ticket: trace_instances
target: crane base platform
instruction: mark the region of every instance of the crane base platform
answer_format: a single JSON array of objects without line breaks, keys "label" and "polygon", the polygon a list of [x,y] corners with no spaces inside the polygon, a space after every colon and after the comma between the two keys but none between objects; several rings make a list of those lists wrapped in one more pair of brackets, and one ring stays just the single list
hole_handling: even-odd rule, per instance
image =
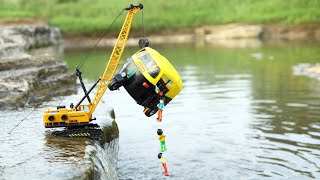
[{"label": "crane base platform", "polygon": [[67,137],[85,137],[94,140],[98,140],[103,136],[103,132],[97,124],[86,124],[88,125],[75,126],[69,127],[61,131],[54,131],[53,130],[52,135],[56,136]]}]

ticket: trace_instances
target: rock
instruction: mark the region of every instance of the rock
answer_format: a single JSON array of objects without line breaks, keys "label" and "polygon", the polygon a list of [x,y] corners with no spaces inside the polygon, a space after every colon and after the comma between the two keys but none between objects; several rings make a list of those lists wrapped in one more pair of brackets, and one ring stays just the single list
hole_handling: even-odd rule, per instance
[{"label": "rock", "polygon": [[316,40],[320,41],[320,28],[316,30],[315,29],[314,35]]},{"label": "rock", "polygon": [[62,36],[60,31],[59,29],[55,27],[43,26],[30,26],[24,25],[26,26],[18,26],[6,28],[2,28],[0,31],[0,37],[11,37],[11,40],[21,46],[25,49],[28,50],[32,48],[39,48],[47,46],[57,45],[61,44],[62,40]]},{"label": "rock", "polygon": [[319,25],[315,24],[305,25],[285,26],[277,25],[259,25],[237,24],[227,24],[225,25],[209,25],[200,27],[195,29],[194,31],[196,43],[202,46],[206,45],[210,45],[219,46],[230,48],[251,48],[260,47],[263,42],[274,43],[279,43],[291,41],[292,42],[300,42],[313,40],[320,41],[320,29]]},{"label": "rock", "polygon": [[0,108],[17,108],[15,107],[23,106],[33,100],[37,99],[37,101],[50,97],[46,96],[59,87],[65,86],[69,84],[75,84],[76,79],[68,73],[68,67],[61,57],[63,52],[60,48],[54,48],[56,51],[39,51],[36,53],[31,53],[31,50],[40,49],[44,47],[60,47],[62,42],[62,37],[59,29],[54,27],[44,26],[25,26],[1,27],[0,32]]},{"label": "rock", "polygon": [[261,26],[255,25],[235,24],[230,24],[228,25],[206,26],[205,29],[205,31],[209,32],[206,38],[207,41],[218,39],[233,39],[252,38],[259,38],[261,35],[263,31],[263,29]]},{"label": "rock", "polygon": [[204,45],[207,46],[214,46],[228,48],[257,48],[262,46],[262,42],[260,39],[250,38],[244,38],[242,39],[218,39],[207,41],[206,41]]},{"label": "rock", "polygon": [[[38,117],[33,117],[28,120],[28,126],[24,126],[19,132],[16,128],[12,134],[5,134],[5,138],[11,142],[0,154],[3,158],[5,167],[0,167],[0,179],[19,179],[23,178],[28,179],[118,179],[117,174],[115,169],[117,161],[119,145],[119,131],[113,110],[109,110],[109,114],[98,114],[99,124],[104,133],[100,141],[91,140],[84,137],[70,138],[55,136],[51,133],[58,130],[56,129],[45,130],[35,126],[42,119]],[[63,52],[61,46],[62,38],[59,29],[46,26],[15,26],[13,27],[3,27],[0,30],[0,108],[13,108],[43,101],[48,99],[55,94],[68,93],[70,89],[65,87],[76,87],[71,92],[77,91],[75,76],[69,75],[67,65],[62,58]],[[38,108],[33,108],[32,112],[39,115],[46,107],[40,107]],[[22,119],[18,116],[11,116],[20,111],[7,111],[10,112],[10,120],[15,119]],[[4,132],[11,132],[11,126],[5,126]],[[12,149],[21,152],[18,157]],[[23,144],[31,148],[26,148],[20,144]],[[12,160],[12,157],[17,157],[17,159]],[[9,122],[16,124],[13,120]],[[24,113],[21,116],[27,117]],[[100,113],[104,109],[99,109]],[[79,96],[77,93],[72,95]],[[16,136],[20,138],[11,138]]]},{"label": "rock", "polygon": [[268,41],[285,41],[283,42],[290,41],[308,41],[312,40],[312,41],[316,40],[320,40],[320,29],[319,25],[315,24],[306,24],[302,25],[288,26],[273,25],[269,25],[264,27],[264,31],[262,37],[263,40]]},{"label": "rock", "polygon": [[[113,109],[112,108],[109,112],[109,116],[105,117],[103,121],[100,121],[99,125],[102,129],[104,133],[103,137],[101,138],[99,142],[102,148],[97,147],[94,156],[93,155],[95,169],[94,174],[95,179],[118,179],[117,174],[115,168],[117,165],[119,146],[119,131],[118,126],[115,120],[115,113]],[[111,124],[110,121],[106,121],[106,119],[112,119]]]},{"label": "rock", "polygon": [[319,75],[320,78],[320,64],[316,64],[316,65],[311,67],[307,69],[307,72],[310,73]]},{"label": "rock", "polygon": [[293,67],[293,74],[296,75],[302,75],[307,76],[313,78],[319,79],[320,81],[320,64],[310,65],[312,64],[302,63],[304,64],[299,64]]},{"label": "rock", "polygon": [[260,47],[262,43],[260,38],[263,32],[263,27],[258,25],[236,24],[229,24],[225,25],[213,25],[200,27],[195,29],[195,36],[198,41],[203,41],[202,45],[207,44],[229,48],[251,48]]},{"label": "rock", "polygon": [[228,24],[226,25],[215,25],[205,26],[198,28],[195,29],[195,35],[200,36],[207,36],[206,38],[207,40],[218,39],[231,39],[252,38],[258,38],[262,35],[263,30],[262,26],[257,25],[237,24]]},{"label": "rock", "polygon": [[[68,138],[64,137],[51,135],[55,132],[60,130],[50,130],[46,135],[45,151],[53,152],[54,156],[50,156],[50,165],[42,169],[49,171],[51,167],[59,167],[59,162],[63,162],[66,168],[58,170],[51,170],[50,174],[47,174],[48,178],[57,176],[61,173],[67,174],[69,179],[109,179],[111,180],[118,179],[116,170],[115,169],[117,163],[119,146],[119,130],[114,118],[114,109],[107,110],[100,107],[98,112],[104,112],[109,111],[106,113],[98,115],[96,122],[103,131],[103,135],[99,141],[94,140],[84,137],[81,138],[77,137]],[[35,177],[40,176],[40,173],[34,172]],[[63,155],[68,153],[68,156]],[[47,155],[43,155],[47,158]],[[71,171],[70,169],[75,169]]]},{"label": "rock", "polygon": [[[44,139],[45,141],[42,148],[29,152],[30,156],[38,156],[32,160],[24,162],[23,158],[27,155],[22,155],[22,159],[17,161],[19,164],[11,168],[17,171],[16,179],[21,179],[24,175],[28,179],[103,179],[107,179],[114,180],[118,179],[116,170],[116,165],[118,157],[119,144],[119,140],[118,136],[105,142],[101,141],[94,141],[84,137],[77,137],[69,138],[57,136],[53,136],[50,132],[46,132]],[[108,122],[112,121],[112,124],[116,124],[114,119],[110,119],[107,117],[102,120]],[[107,125],[101,127],[105,133],[111,126]],[[6,172],[3,177],[9,179],[13,176]],[[25,169],[34,169],[34,171],[30,172],[25,171]],[[104,138],[106,138],[108,134],[104,134]],[[36,162],[38,161],[43,163]]]}]

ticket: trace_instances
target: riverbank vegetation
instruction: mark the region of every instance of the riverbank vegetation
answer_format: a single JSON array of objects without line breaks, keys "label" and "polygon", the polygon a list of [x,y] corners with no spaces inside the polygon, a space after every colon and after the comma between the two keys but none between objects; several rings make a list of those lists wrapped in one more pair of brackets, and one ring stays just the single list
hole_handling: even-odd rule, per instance
[{"label": "riverbank vegetation", "polygon": [[[102,32],[108,27],[125,6],[126,7],[131,3],[137,4],[141,1],[145,7],[143,12],[144,20],[142,24],[142,12],[136,15],[133,28],[136,31],[141,29],[143,23],[147,32],[163,32],[169,30],[185,29],[207,24],[245,23],[260,24],[301,25],[300,24],[320,24],[320,0],[293,0],[289,1],[277,0],[260,1],[258,0],[231,0],[227,1],[223,0],[191,0],[171,1],[167,0],[155,1],[149,1],[137,0],[131,1],[125,0],[121,1],[117,0],[97,0],[93,1],[89,0],[52,0],[48,1],[38,0],[0,0],[0,18],[7,20],[15,20],[21,18],[35,18],[46,19],[50,25],[60,27],[65,34],[76,35],[94,35]],[[121,15],[120,22],[115,23],[111,31],[118,32],[125,15]]]}]

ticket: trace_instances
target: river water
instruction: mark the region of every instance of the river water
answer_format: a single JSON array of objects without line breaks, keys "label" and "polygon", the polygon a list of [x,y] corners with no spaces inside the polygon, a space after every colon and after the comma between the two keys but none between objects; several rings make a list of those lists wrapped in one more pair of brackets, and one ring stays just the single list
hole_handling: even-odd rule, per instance
[{"label": "river water", "polygon": [[[302,63],[315,63],[320,62],[320,44],[306,44],[266,44],[258,48],[224,48],[211,46],[199,47],[192,45],[154,47],[171,61],[182,76],[184,87],[183,91],[165,108],[162,123],[156,122],[155,117],[145,117],[142,112],[143,108],[135,104],[123,88],[118,91],[108,92],[105,98],[108,104],[115,109],[117,122],[120,130],[119,156],[117,170],[120,179],[165,179],[161,163],[156,156],[160,150],[160,146],[156,132],[158,128],[164,129],[168,151],[164,153],[171,179],[261,179],[269,176],[275,179],[299,179],[320,178],[320,81],[306,77],[293,75],[293,66]],[[87,61],[86,73],[88,78],[94,80],[103,69],[110,53],[110,49],[96,52],[92,59]],[[69,52],[65,55],[70,66],[74,66],[79,62],[79,58],[84,56],[83,52]],[[138,49],[127,48],[123,60],[133,53]]]},{"label": "river water", "polygon": [[[268,177],[275,179],[305,179],[320,178],[320,80],[293,75],[292,66],[302,63],[316,63],[320,61],[320,44],[306,44],[286,44],[264,45],[258,48],[224,48],[212,46],[198,47],[193,45],[153,47],[169,59],[183,77],[184,90],[165,108],[162,123],[157,123],[154,116],[149,118],[142,115],[143,108],[134,102],[122,87],[119,91],[107,92],[95,113],[99,116],[107,112],[104,108],[113,106],[120,131],[117,171],[119,179],[167,179],[163,174],[161,163],[157,157],[160,147],[156,130],[162,128],[166,136],[167,152],[164,153],[171,179],[262,179]],[[91,162],[86,158],[89,150],[95,146],[92,142],[60,140],[46,136],[45,130],[42,126],[41,113],[47,107],[54,106],[61,101],[61,97],[55,97],[42,108],[38,110],[9,135],[7,133],[16,123],[18,119],[30,112],[33,108],[16,111],[3,111],[0,120],[2,124],[0,163],[0,179],[67,179],[74,177],[83,171],[82,166]],[[104,50],[96,50],[83,67],[83,76],[88,87],[101,75],[112,50],[108,48]],[[65,59],[70,67],[74,67],[84,58],[86,51],[65,52]],[[81,98],[82,94],[79,89],[77,94],[64,97],[66,105],[69,101]],[[138,49],[128,47],[122,59],[127,58]],[[103,153],[97,153],[99,162],[104,158]],[[106,161],[98,164],[103,170]],[[57,166],[46,169],[52,163]],[[102,151],[99,147],[95,151]]]},{"label": "river water", "polygon": [[[117,175],[115,169],[118,151],[118,138],[114,139],[109,143],[103,144],[84,138],[69,138],[52,136],[51,132],[55,129],[45,129],[43,125],[42,114],[44,110],[56,107],[59,103],[66,105],[79,100],[82,96],[81,92],[81,88],[77,86],[75,94],[63,96],[54,97],[48,102],[44,102],[41,106],[37,107],[32,106],[13,110],[0,110],[0,180],[41,179],[51,180],[62,179],[93,179],[91,178],[111,180],[117,179]],[[95,114],[97,118],[97,123],[106,127],[113,122],[110,114],[110,106],[106,105],[102,100],[101,105]],[[70,87],[70,85],[61,88],[61,89]]]}]

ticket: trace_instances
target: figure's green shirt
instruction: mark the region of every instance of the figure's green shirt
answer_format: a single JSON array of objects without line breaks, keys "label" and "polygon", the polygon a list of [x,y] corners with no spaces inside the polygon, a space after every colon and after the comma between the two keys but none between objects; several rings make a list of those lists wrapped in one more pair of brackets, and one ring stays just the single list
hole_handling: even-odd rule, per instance
[{"label": "figure's green shirt", "polygon": [[164,136],[163,134],[159,136],[159,140],[160,142],[164,142],[165,140],[165,134]]}]

